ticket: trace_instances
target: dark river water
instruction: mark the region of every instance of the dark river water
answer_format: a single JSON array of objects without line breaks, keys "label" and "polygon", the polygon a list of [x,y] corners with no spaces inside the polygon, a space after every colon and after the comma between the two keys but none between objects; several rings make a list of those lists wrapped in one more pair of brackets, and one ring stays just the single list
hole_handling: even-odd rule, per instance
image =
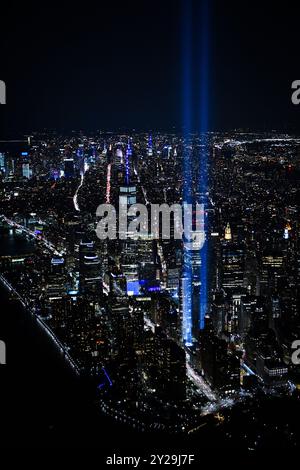
[{"label": "dark river water", "polygon": [[0,256],[7,255],[22,255],[33,252],[35,246],[33,241],[29,241],[25,238],[21,236],[14,236],[12,232],[0,235]]},{"label": "dark river water", "polygon": [[[54,345],[29,312],[25,310],[18,302],[12,301],[4,287],[0,284],[0,339],[5,342],[7,354],[6,365],[0,365],[0,414],[1,430],[0,447],[44,447],[48,448],[57,447],[96,447],[104,449],[113,446],[112,436],[119,430],[111,422],[99,414],[92,395],[88,389],[72,372]],[[10,235],[3,235],[0,240],[0,255],[9,254],[21,255],[32,251],[34,245],[24,239]]]}]

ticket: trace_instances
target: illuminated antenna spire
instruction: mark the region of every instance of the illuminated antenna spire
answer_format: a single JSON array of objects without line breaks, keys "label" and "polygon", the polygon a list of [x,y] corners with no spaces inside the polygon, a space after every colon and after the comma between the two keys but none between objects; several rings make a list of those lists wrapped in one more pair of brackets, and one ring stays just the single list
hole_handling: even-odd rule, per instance
[{"label": "illuminated antenna spire", "polygon": [[132,151],[131,140],[129,137],[127,147],[128,148],[128,152],[129,156],[132,156]]},{"label": "illuminated antenna spire", "polygon": [[152,156],[153,154],[153,147],[152,140],[152,136],[150,133],[148,141],[148,156]]},{"label": "illuminated antenna spire", "polygon": [[125,164],[125,177],[126,185],[129,185],[130,175],[130,167],[129,158],[132,154],[132,152],[130,140],[128,140],[127,149],[126,147]]}]

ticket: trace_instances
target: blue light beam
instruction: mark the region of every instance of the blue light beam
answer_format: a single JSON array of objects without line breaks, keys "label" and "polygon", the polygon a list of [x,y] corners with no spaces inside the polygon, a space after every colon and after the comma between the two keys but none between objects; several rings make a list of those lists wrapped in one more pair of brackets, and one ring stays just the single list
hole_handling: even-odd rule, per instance
[{"label": "blue light beam", "polygon": [[[191,30],[192,14],[190,1],[183,1],[183,8],[182,48],[182,90],[183,130],[183,203],[191,203],[192,196],[191,159],[191,149],[189,142],[191,132],[192,114],[192,85],[191,81],[192,57],[192,41]],[[189,261],[186,250],[186,246],[184,244],[183,271],[181,281],[182,305],[182,338],[185,345],[188,346],[192,345],[192,267]]]},{"label": "blue light beam", "polygon": [[[207,162],[209,149],[207,139],[209,112],[209,13],[208,0],[202,0],[200,8],[200,43],[199,47],[200,55],[199,59],[200,73],[200,86],[199,95],[200,99],[199,106],[199,130],[201,142],[199,153],[200,164],[199,179],[199,191],[202,197],[202,201],[204,205],[204,212],[207,207],[207,193],[208,189],[207,178]],[[201,284],[200,291],[199,314],[199,329],[203,331],[205,324],[205,316],[207,312],[208,284],[208,255],[207,238],[201,250],[200,282]],[[207,215],[204,213],[204,230],[207,235]]]}]

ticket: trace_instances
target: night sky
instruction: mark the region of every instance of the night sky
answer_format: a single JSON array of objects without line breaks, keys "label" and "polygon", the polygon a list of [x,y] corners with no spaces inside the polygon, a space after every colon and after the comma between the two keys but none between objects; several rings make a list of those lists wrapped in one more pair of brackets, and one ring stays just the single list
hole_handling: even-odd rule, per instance
[{"label": "night sky", "polygon": [[[1,6],[1,52],[0,79],[5,80],[7,87],[7,105],[0,107],[0,132],[2,137],[11,137],[18,133],[48,128],[66,131],[83,129],[93,131],[97,129],[180,130],[182,126],[182,50],[183,38],[182,15],[187,1],[141,1],[129,1],[88,3],[77,6],[69,4],[69,8],[58,6],[46,7],[41,3],[37,6]],[[300,131],[300,107],[291,104],[291,82],[300,78],[299,43],[300,14],[289,1],[280,6],[267,2],[245,1],[241,2],[209,1],[209,129],[214,130],[230,130],[234,128],[248,128],[252,130],[287,130]],[[193,12],[191,26],[193,42],[192,93],[194,101],[194,124],[197,128],[197,116],[199,80],[200,0],[192,5]]]}]

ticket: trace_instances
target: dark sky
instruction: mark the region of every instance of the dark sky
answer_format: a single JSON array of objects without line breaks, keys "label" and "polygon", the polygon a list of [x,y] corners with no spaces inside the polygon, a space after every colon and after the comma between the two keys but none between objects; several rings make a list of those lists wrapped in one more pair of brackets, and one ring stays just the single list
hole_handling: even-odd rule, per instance
[{"label": "dark sky", "polygon": [[[180,129],[182,125],[182,13],[187,1],[127,1],[102,2],[81,2],[78,7],[69,3],[69,7],[58,6],[46,7],[40,2],[39,6],[6,6],[1,13],[1,48],[0,79],[5,80],[7,87],[7,104],[0,107],[1,136],[45,128],[55,128],[60,130],[83,129],[87,130],[128,128],[165,130]],[[281,2],[281,7],[265,1],[216,2],[209,0],[209,126],[211,130],[225,130],[234,128],[300,130],[300,106],[291,105],[291,82],[300,78],[299,45],[300,14],[290,2]],[[194,51],[198,50],[201,27],[199,1],[194,2],[191,26]],[[193,53],[192,82],[195,117],[193,125],[197,127],[199,53]]]}]

